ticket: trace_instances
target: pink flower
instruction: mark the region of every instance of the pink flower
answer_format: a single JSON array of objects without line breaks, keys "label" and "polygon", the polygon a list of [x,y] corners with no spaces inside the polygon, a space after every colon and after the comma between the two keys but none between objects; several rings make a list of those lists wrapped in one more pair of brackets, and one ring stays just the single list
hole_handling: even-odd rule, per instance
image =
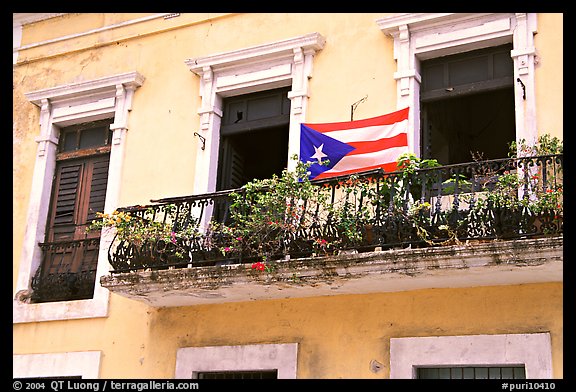
[{"label": "pink flower", "polygon": [[177,240],[176,242],[176,234],[175,232],[171,232],[171,242],[174,244],[176,244]]}]

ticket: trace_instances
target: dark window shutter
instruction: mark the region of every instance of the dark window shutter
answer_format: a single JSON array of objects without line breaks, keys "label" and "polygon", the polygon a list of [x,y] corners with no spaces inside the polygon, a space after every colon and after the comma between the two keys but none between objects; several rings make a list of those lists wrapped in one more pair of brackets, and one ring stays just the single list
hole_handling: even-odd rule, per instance
[{"label": "dark window shutter", "polygon": [[236,150],[232,141],[228,138],[223,138],[221,141],[220,155],[219,176],[217,183],[218,183],[218,190],[233,189],[240,187],[245,184],[244,167],[244,157]]},{"label": "dark window shutter", "polygon": [[57,167],[55,187],[54,193],[53,216],[49,229],[49,236],[48,241],[67,240],[72,240],[74,236],[76,221],[76,214],[78,207],[79,197],[79,188],[84,165],[80,162],[74,163],[59,163]]},{"label": "dark window shutter", "polygon": [[96,212],[104,212],[104,206],[107,186],[109,163],[109,156],[104,156],[93,161],[92,166],[92,176],[90,189],[89,193],[87,217],[86,222],[89,223],[96,218]]},{"label": "dark window shutter", "polygon": [[75,240],[86,238],[86,228],[95,217],[97,212],[103,212],[107,186],[109,159],[109,154],[99,156],[96,156],[73,160],[73,162],[63,161],[58,162],[56,170],[56,177],[52,209],[53,213],[51,222],[49,224],[47,242]]},{"label": "dark window shutter", "polygon": [[97,219],[97,213],[104,210],[110,159],[110,136],[109,125],[112,119],[72,126],[61,130],[61,139],[57,156],[45,241],[41,245],[43,252],[43,261],[36,272],[32,282],[33,293],[31,298],[35,302],[49,302],[92,298],[99,252],[99,231],[86,231],[92,220]]}]

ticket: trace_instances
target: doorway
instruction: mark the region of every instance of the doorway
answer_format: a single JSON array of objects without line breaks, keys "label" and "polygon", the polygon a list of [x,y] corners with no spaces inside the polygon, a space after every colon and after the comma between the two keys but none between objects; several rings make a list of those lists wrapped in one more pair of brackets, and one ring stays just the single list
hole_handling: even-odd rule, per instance
[{"label": "doorway", "polygon": [[507,157],[510,143],[516,139],[514,86],[513,75],[513,62],[510,56],[511,44],[498,46],[422,61],[421,108],[421,134],[422,158],[435,159],[442,165],[470,162],[477,159],[495,159]]},{"label": "doorway", "polygon": [[280,175],[287,166],[288,162],[288,145],[290,102],[287,96],[289,88],[281,88],[224,99],[223,105],[224,109],[220,135],[220,142],[217,185],[217,190],[233,189],[238,188],[252,180],[269,178],[275,174]]}]

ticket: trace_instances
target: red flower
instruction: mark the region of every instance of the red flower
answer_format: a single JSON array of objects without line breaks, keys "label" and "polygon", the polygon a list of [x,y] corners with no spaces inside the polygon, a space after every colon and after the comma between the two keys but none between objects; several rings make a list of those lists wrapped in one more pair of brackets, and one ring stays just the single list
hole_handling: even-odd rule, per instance
[{"label": "red flower", "polygon": [[266,267],[264,263],[261,262],[257,262],[252,264],[251,268],[254,269],[261,271],[264,271]]}]

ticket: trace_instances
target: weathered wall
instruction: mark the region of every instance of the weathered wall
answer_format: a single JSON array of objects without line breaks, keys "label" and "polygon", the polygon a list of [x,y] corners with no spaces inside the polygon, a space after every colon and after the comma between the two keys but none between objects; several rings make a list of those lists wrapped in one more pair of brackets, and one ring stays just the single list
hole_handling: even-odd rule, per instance
[{"label": "weathered wall", "polygon": [[[120,205],[143,204],[154,198],[190,194],[195,178],[195,157],[199,142],[193,135],[199,124],[198,78],[188,70],[184,60],[315,32],[327,38],[325,47],[315,58],[308,113],[309,122],[348,121],[351,104],[367,95],[368,100],[357,108],[356,118],[376,116],[396,109],[396,87],[392,40],[380,32],[374,21],[387,14],[354,13],[328,14],[271,13],[230,15],[210,14],[186,14],[167,20],[160,18],[21,51],[13,72],[13,285],[16,286],[37,144],[39,110],[25,99],[25,92],[131,71],[138,71],[147,79],[135,95],[129,123]],[[554,377],[562,377],[562,284],[542,284],[521,286],[431,290],[388,294],[266,301],[158,310],[113,295],[108,318],[20,324],[13,326],[13,352],[18,354],[95,350],[104,352],[100,376],[106,378],[173,377],[176,348],[189,346],[275,342],[299,342],[298,376],[303,378],[358,377],[388,377],[389,337],[486,333],[552,332]],[[562,86],[562,14],[539,14],[537,41],[539,59],[536,75],[538,129],[561,137],[563,105]],[[24,27],[22,46],[144,17],[150,14],[70,14]],[[377,375],[368,369],[373,358],[387,366]],[[267,34],[253,34],[256,28]]]},{"label": "weathered wall", "polygon": [[[562,343],[563,339],[562,314],[562,284],[536,284],[531,285],[482,287],[465,289],[442,289],[370,295],[356,295],[287,300],[276,300],[184,308],[162,309],[154,313],[150,320],[150,345],[145,362],[146,372],[154,377],[170,377],[175,366],[176,351],[179,347],[266,343],[299,343],[298,362],[298,378],[389,378],[389,346],[391,337],[550,332],[552,336],[554,377],[562,377]],[[373,359],[385,365],[380,373],[372,373],[369,366]]]},{"label": "weathered wall", "polygon": [[551,13],[538,14],[538,33],[534,38],[537,60],[535,79],[537,114],[537,128],[540,134],[548,133],[561,139],[563,138],[563,88],[564,84],[563,77],[563,34],[545,33],[549,31],[563,31],[563,14]]},{"label": "weathered wall", "polygon": [[[183,347],[272,343],[298,343],[298,378],[389,378],[389,338],[404,337],[551,332],[553,372],[555,378],[563,378],[563,331],[562,284],[531,284],[511,286],[496,286],[459,289],[432,289],[407,292],[275,300],[177,308],[155,309],[115,296],[113,310],[107,319],[24,324],[14,327],[14,353],[27,353],[102,350],[104,354],[100,375],[104,378],[174,378],[177,349]],[[375,373],[369,369],[372,359],[385,365],[382,371]]]}]

